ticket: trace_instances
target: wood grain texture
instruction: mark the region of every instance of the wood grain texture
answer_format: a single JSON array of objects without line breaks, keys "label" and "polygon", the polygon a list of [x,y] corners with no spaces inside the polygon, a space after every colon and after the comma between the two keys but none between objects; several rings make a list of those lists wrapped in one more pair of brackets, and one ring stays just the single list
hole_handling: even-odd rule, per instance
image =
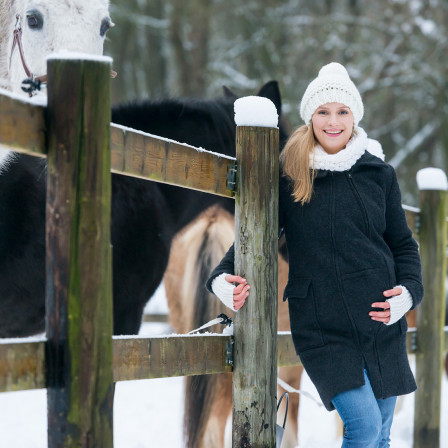
[{"label": "wood grain texture", "polygon": [[46,127],[45,122],[45,107],[18,100],[4,94],[0,94],[0,147],[27,154],[44,157],[46,153],[45,138]]},{"label": "wood grain texture", "polygon": [[[188,338],[181,336],[171,336],[167,338],[151,338],[113,339],[113,370],[114,382],[132,380],[170,377],[182,375],[211,374],[233,371],[231,367],[226,364],[225,359],[226,345],[233,337],[220,335],[212,336],[207,335]],[[0,392],[37,389],[46,387],[45,376],[45,342],[28,342],[24,343],[7,343],[0,344]],[[301,365],[300,358],[296,355],[292,340],[291,334],[283,332],[277,336],[278,346],[278,367]],[[417,333],[416,328],[409,328],[407,336],[408,353],[412,354],[416,352],[413,347],[413,340]],[[448,326],[444,330],[443,342],[445,353],[448,348]],[[181,359],[176,358],[180,353]],[[193,359],[189,359],[190,353]]]},{"label": "wood grain texture", "polygon": [[112,280],[110,230],[111,187],[109,139],[110,107],[110,63],[102,61],[74,60],[53,60],[48,62],[48,146],[46,260],[47,275],[46,296],[47,371],[49,447],[113,447],[112,298]]},{"label": "wood grain texture", "polygon": [[420,306],[417,316],[417,324],[418,330],[416,360],[416,379],[418,388],[415,395],[414,440],[414,448],[422,448],[427,447],[436,448],[440,446],[441,387],[444,348],[443,339],[445,312],[445,289],[447,224],[446,220],[447,206],[447,191],[425,190],[420,192],[421,211],[420,216],[420,252],[422,263],[423,282],[425,290],[424,299]]},{"label": "wood grain texture", "polygon": [[237,127],[236,141],[238,170],[235,215],[235,272],[245,278],[251,287],[249,298],[234,318],[235,345],[234,349],[232,435],[233,447],[274,447],[276,438],[277,345],[277,332],[278,216],[278,130],[273,128],[247,127]]},{"label": "wood grain texture", "polygon": [[226,188],[227,166],[234,162],[234,158],[222,157],[214,153],[179,143],[162,140],[155,137],[118,126],[111,123],[111,148],[112,168],[113,172],[170,184],[227,197],[233,197],[233,193]]},{"label": "wood grain texture", "polygon": [[419,236],[418,228],[419,222],[419,218],[420,210],[413,207],[408,207],[410,206],[403,205],[403,208],[405,212],[407,223],[413,234],[414,240],[415,238],[418,242]]},{"label": "wood grain texture", "polygon": [[[236,159],[180,143],[172,142],[110,123],[111,141],[111,170],[116,173],[179,186],[227,197],[233,197],[233,192],[226,187],[228,165],[233,164]],[[47,151],[45,137],[46,128],[45,115],[46,107],[23,102],[0,94],[0,146],[13,151],[46,158]]]},{"label": "wood grain texture", "polygon": [[19,343],[0,343],[0,392],[5,392],[46,388],[45,373],[45,342],[21,342]]},{"label": "wood grain texture", "polygon": [[114,355],[114,381],[181,376],[220,373],[232,371],[231,365],[226,365],[226,344],[230,343],[232,337],[219,335],[213,336],[198,336],[189,337],[179,336],[164,338],[115,339],[113,351]]}]

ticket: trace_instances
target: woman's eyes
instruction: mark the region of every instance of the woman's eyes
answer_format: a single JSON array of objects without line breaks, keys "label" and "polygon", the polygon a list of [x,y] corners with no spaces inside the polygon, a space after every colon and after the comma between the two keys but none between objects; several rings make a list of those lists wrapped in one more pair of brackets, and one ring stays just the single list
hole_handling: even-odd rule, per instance
[{"label": "woman's eyes", "polygon": [[[348,113],[348,111],[346,110],[340,110],[338,113],[342,115],[347,115]],[[322,111],[318,111],[318,114],[322,115],[326,115],[328,112],[324,110],[320,110]]]}]

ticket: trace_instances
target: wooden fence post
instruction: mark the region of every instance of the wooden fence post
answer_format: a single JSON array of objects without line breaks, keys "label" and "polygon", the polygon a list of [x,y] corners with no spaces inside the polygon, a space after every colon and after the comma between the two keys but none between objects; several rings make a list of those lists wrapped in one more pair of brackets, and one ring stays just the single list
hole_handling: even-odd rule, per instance
[{"label": "wooden fence post", "polygon": [[272,128],[237,126],[236,149],[238,167],[235,218],[235,272],[245,278],[251,286],[249,297],[244,307],[235,315],[234,332],[233,409],[233,448],[275,447],[276,429],[277,349],[277,288],[278,218],[278,129]]},{"label": "wooden fence post", "polygon": [[112,311],[112,288],[110,226],[111,181],[109,144],[110,110],[110,57],[91,60],[55,59],[48,60],[48,145],[46,259],[47,276],[46,293],[47,317],[46,321],[47,345],[48,447],[113,447]]},{"label": "wooden fence post", "polygon": [[[419,238],[423,280],[425,290],[424,299],[418,311],[416,366],[416,377],[418,389],[415,395],[414,440],[414,448],[438,448],[440,443],[441,391],[441,383],[443,364],[444,341],[445,296],[446,256],[447,228],[447,206],[446,177],[442,170],[429,168],[418,173],[417,178],[420,190],[420,225]],[[434,170],[429,172],[434,182],[434,177],[438,176],[441,180],[439,189],[434,189],[433,185],[428,186],[419,181],[419,176],[426,170]]]}]

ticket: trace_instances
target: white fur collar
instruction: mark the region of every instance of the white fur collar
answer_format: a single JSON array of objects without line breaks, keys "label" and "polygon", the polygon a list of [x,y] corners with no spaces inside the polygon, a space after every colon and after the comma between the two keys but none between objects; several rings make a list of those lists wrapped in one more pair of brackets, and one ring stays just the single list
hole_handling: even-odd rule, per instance
[{"label": "white fur collar", "polygon": [[[368,138],[366,133],[362,128],[358,127],[355,130],[355,134],[349,141],[344,149],[335,154],[328,154],[318,143],[315,147],[314,154],[314,165],[315,169],[335,171],[344,171],[350,169],[364,153],[366,149],[372,154],[384,161],[385,157],[381,145],[378,141],[374,140]],[[310,168],[313,168],[313,154],[310,154]]]}]

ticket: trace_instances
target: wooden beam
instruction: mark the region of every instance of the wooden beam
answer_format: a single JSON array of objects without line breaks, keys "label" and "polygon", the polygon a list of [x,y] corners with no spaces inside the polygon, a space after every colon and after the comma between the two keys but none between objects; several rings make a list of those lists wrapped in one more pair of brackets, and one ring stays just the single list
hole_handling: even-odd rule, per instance
[{"label": "wooden beam", "polygon": [[114,337],[114,381],[168,377],[231,372],[231,366],[226,364],[226,347],[231,344],[231,336],[214,335],[181,336],[131,339]]},{"label": "wooden beam", "polygon": [[249,299],[234,317],[235,342],[233,380],[232,443],[233,447],[275,447],[276,433],[277,349],[277,331],[278,215],[278,156],[279,144],[278,129],[263,127],[237,126],[236,137],[236,151],[238,163],[238,175],[235,211],[235,272],[245,278],[251,287]]},{"label": "wooden beam", "polygon": [[235,158],[224,156],[204,150],[158,137],[111,123],[111,152],[112,172],[179,186],[227,197],[233,197],[233,194],[226,186],[228,164],[234,164]]},{"label": "wooden beam", "polygon": [[169,315],[160,313],[153,313],[151,314],[144,314],[143,317],[142,321],[144,322],[157,323],[164,323],[170,326]]},{"label": "wooden beam", "polygon": [[0,342],[0,392],[6,392],[46,388],[45,375],[45,341],[33,342],[24,342],[23,339],[18,339],[19,342]]},{"label": "wooden beam", "polygon": [[299,357],[296,353],[291,336],[291,332],[279,332],[277,338],[277,346],[278,344],[277,353],[277,361],[278,367],[295,366],[302,365]]},{"label": "wooden beam", "polygon": [[417,341],[416,364],[416,380],[418,388],[415,395],[414,434],[414,448],[422,448],[427,447],[438,448],[440,444],[441,393],[442,384],[444,347],[443,342],[445,314],[446,245],[447,241],[447,192],[443,190],[420,190],[420,197],[421,210],[420,217],[420,251],[425,298],[420,305],[417,315],[418,336]]},{"label": "wooden beam", "polygon": [[[111,172],[179,186],[226,197],[233,197],[233,192],[226,187],[228,164],[234,164],[235,158],[165,139],[111,123],[110,127],[111,141]],[[46,107],[22,100],[7,94],[0,94],[0,146],[13,151],[46,158],[45,123]]]},{"label": "wooden beam", "polygon": [[[231,372],[232,368],[226,364],[226,349],[232,338],[231,336],[217,335],[186,336],[177,336],[146,338],[133,338],[113,337],[113,360],[114,382],[120,381],[204,374]],[[33,342],[21,342],[15,342],[0,343],[0,392],[45,388],[45,341]],[[278,367],[301,365],[300,359],[295,352],[290,332],[278,332]],[[414,354],[413,342],[417,332],[415,328],[409,328],[407,336],[408,354]],[[444,342],[445,352],[448,352],[448,327],[444,328]],[[182,362],[192,352],[195,360],[186,359],[186,365]],[[180,353],[183,358],[179,360],[176,356]]]},{"label": "wooden beam", "polygon": [[413,236],[418,242],[419,236],[419,234],[417,226],[419,223],[419,219],[420,209],[413,207],[405,205],[403,205],[403,208],[405,212],[407,223],[413,234]]},{"label": "wooden beam", "polygon": [[52,59],[48,61],[48,156],[46,225],[46,333],[48,338],[46,356],[47,373],[48,433],[49,448],[66,447],[113,447],[113,433],[112,300],[112,258],[110,237],[111,186],[109,141],[110,119],[110,80],[111,58],[94,60]]},{"label": "wooden beam", "polygon": [[2,92],[0,95],[0,148],[41,157],[45,157],[46,152],[45,139],[45,133],[46,129],[45,122],[45,106],[32,103],[24,99],[16,98],[14,95]]}]

